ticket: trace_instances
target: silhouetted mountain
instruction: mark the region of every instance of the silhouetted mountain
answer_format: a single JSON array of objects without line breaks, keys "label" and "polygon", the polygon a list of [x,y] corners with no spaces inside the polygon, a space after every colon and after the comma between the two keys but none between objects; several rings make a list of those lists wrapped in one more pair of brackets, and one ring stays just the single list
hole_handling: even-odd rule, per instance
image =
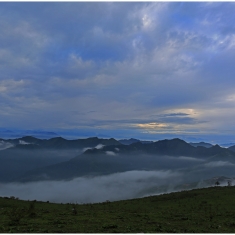
[{"label": "silhouetted mountain", "polygon": [[198,157],[196,156],[205,157],[209,157],[218,154],[232,155],[235,156],[233,152],[227,149],[223,148],[222,148],[218,145],[212,146],[211,148],[201,147],[203,146],[194,147],[191,145],[180,139],[176,138],[177,139],[167,140],[161,140],[153,143],[147,144],[142,144],[141,142],[137,142],[129,145],[122,145],[118,146],[119,150],[117,151],[114,146],[106,146],[101,149],[96,150],[94,149],[87,150],[84,154],[105,154],[106,151],[110,151],[117,152],[120,154],[137,153],[142,154],[166,155],[173,156],[185,156]]},{"label": "silhouetted mountain", "polygon": [[[12,144],[17,145],[25,145],[32,144],[40,146],[41,148],[54,149],[76,149],[88,148],[88,147],[92,148],[100,144],[105,145],[120,145],[120,143],[116,140],[112,138],[108,139],[100,139],[96,137],[87,138],[87,139],[67,140],[61,137],[57,137],[49,139],[38,139],[34,137],[30,136],[25,136],[25,137],[14,139],[12,139],[4,140]],[[19,147],[20,146],[16,147],[19,148]]]},{"label": "silhouetted mountain", "polygon": [[21,140],[22,140],[28,143],[35,144],[39,144],[44,141],[42,140],[32,136],[25,136],[21,138],[18,139]]},{"label": "silhouetted mountain", "polygon": [[234,152],[235,152],[235,145],[232,146],[228,148],[228,149]]},{"label": "silhouetted mountain", "polygon": [[128,139],[123,139],[119,140],[120,143],[125,145],[129,145],[133,143],[140,142],[140,140],[132,138]]},{"label": "silhouetted mountain", "polygon": [[93,148],[97,146],[103,146],[111,144],[117,146],[121,144],[113,138],[107,139],[100,139],[96,137],[92,138],[73,140],[67,140],[63,138],[59,137],[48,139],[38,139],[34,137],[30,136],[26,136],[21,138],[4,140],[5,139],[0,140],[0,182],[6,182],[19,177],[19,176],[30,170],[33,170],[39,167],[45,167],[49,165],[55,164],[63,161],[64,162],[82,153],[84,148]]},{"label": "silhouetted mountain", "polygon": [[[19,145],[17,144],[22,145],[31,144],[40,145],[45,141],[40,139],[30,136],[26,136],[24,137],[12,139],[6,139],[5,141],[10,143],[14,145]],[[48,140],[44,140],[46,141]]]},{"label": "silhouetted mountain", "polygon": [[128,139],[123,139],[119,140],[120,143],[125,145],[129,145],[135,143],[140,142],[144,144],[145,144],[153,143],[153,141],[145,141],[132,138]]},{"label": "silhouetted mountain", "polygon": [[[95,148],[89,149],[83,153],[65,162],[60,163],[31,171],[26,173],[18,180],[22,181],[45,180],[49,179],[52,180],[56,180],[73,179],[71,178],[87,175],[101,175],[134,170],[143,170],[172,169],[193,166],[196,164],[201,164],[208,159],[212,159],[212,161],[219,159],[226,162],[226,159],[230,158],[235,160],[235,153],[229,150],[216,145],[210,148],[202,147],[194,147],[180,139],[174,139],[170,140],[163,140],[148,144],[142,144],[140,141],[129,145],[113,145],[105,146],[99,149]],[[189,160],[186,162],[182,162],[182,156]]]},{"label": "silhouetted mountain", "polygon": [[192,143],[190,142],[189,144],[195,147],[199,147],[198,146],[209,148],[213,146],[212,144],[203,142],[197,143]]}]

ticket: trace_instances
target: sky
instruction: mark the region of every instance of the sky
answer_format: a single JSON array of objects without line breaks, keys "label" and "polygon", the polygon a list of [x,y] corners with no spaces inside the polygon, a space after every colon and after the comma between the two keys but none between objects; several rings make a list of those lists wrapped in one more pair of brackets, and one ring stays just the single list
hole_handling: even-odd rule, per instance
[{"label": "sky", "polygon": [[30,130],[53,131],[66,137],[101,136],[120,138],[134,138],[152,140],[178,137],[186,140],[205,141],[212,143],[235,142],[235,24],[235,2],[229,2],[32,2],[0,2],[0,128]]}]

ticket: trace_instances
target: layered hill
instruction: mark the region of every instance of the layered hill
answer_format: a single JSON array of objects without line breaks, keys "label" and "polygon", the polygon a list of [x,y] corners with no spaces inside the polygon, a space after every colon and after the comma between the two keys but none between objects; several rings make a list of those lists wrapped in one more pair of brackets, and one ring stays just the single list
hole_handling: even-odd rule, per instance
[{"label": "layered hill", "polygon": [[33,170],[40,167],[44,167],[62,162],[67,161],[82,153],[85,149],[90,148],[101,147],[106,145],[110,145],[117,146],[121,144],[114,139],[100,139],[96,137],[92,138],[73,140],[67,140],[60,137],[53,138],[49,139],[40,139],[30,136],[25,136],[25,137],[14,139],[0,139],[0,182],[8,182],[18,178],[21,175],[28,171]]},{"label": "layered hill", "polygon": [[76,177],[90,175],[90,176],[110,174],[118,172],[137,170],[160,170],[164,169],[166,170],[179,169],[197,166],[208,161],[221,161],[225,163],[229,160],[235,160],[235,152],[217,145],[208,148],[199,146],[198,147],[194,147],[182,140],[178,139],[174,139],[170,140],[163,140],[147,144],[143,144],[139,142],[128,145],[114,145],[104,146],[101,148],[92,148],[87,150],[83,153],[67,161],[34,170],[26,173],[18,180],[23,181],[46,180],[58,180],[71,179]]},{"label": "layered hill", "polygon": [[40,139],[30,136],[25,136],[25,137],[13,139],[1,140],[10,143],[14,145],[14,147],[21,148],[20,146],[24,145],[26,149],[30,145],[36,145],[41,148],[52,149],[80,149],[90,147],[94,147],[100,144],[105,145],[120,145],[120,143],[116,140],[112,138],[108,139],[100,139],[96,137],[93,137],[85,139],[68,140],[61,137],[57,137],[49,139]]},{"label": "layered hill", "polygon": [[152,143],[155,141],[145,141],[133,138],[129,138],[131,139],[124,139],[118,140],[121,144],[128,145],[139,142],[146,144]]},{"label": "layered hill", "polygon": [[146,154],[162,155],[179,156],[202,157],[211,157],[217,155],[235,156],[233,151],[229,150],[231,149],[222,148],[218,145],[213,146],[209,148],[207,147],[199,146],[195,147],[180,139],[176,138],[171,140],[161,140],[153,143],[145,144],[138,142],[128,145],[119,145],[118,147],[110,145],[111,146],[106,146],[101,149],[90,149],[84,152],[84,154],[109,154],[111,150],[114,154],[127,154],[131,153]]}]

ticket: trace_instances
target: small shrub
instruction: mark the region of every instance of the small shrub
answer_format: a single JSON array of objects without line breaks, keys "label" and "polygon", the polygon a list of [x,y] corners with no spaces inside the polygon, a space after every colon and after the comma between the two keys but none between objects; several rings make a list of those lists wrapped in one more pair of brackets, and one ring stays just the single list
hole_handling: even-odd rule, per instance
[{"label": "small shrub", "polygon": [[28,214],[28,217],[35,217],[36,215],[35,209],[35,205],[34,201],[30,203],[27,214]]},{"label": "small shrub", "polygon": [[77,210],[75,206],[76,205],[73,205],[72,212],[74,215],[77,215]]}]

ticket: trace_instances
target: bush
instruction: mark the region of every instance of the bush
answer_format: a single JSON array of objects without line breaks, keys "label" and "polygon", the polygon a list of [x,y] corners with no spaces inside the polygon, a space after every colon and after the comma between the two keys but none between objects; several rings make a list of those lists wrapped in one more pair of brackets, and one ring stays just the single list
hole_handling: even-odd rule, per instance
[{"label": "bush", "polygon": [[28,214],[28,217],[35,217],[36,215],[35,209],[35,205],[34,201],[30,203],[27,214]]}]

